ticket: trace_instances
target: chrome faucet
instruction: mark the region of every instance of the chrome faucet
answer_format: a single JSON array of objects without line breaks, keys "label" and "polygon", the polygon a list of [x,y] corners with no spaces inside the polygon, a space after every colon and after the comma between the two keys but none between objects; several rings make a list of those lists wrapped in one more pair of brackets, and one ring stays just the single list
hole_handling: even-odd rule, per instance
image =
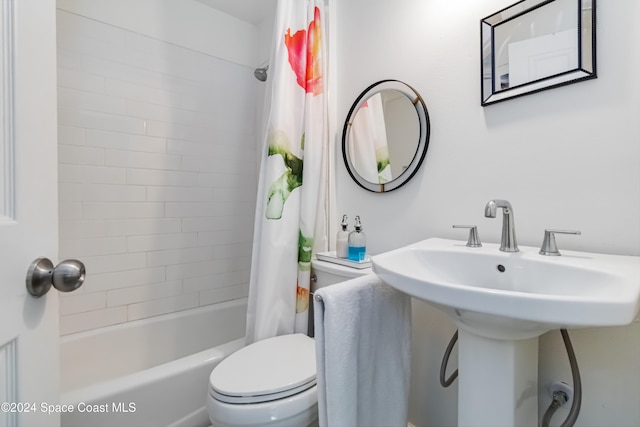
[{"label": "chrome faucet", "polygon": [[514,223],[513,209],[509,201],[496,199],[497,200],[490,200],[485,207],[485,217],[492,218],[496,217],[497,208],[503,208],[503,218],[502,229],[501,244],[499,250],[506,252],[517,252],[519,251],[516,239]]}]

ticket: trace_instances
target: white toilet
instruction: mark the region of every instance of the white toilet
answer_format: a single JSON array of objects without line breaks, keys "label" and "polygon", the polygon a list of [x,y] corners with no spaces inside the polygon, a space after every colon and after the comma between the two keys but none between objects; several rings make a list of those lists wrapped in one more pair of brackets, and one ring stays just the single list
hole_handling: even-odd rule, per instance
[{"label": "white toilet", "polygon": [[[262,340],[241,349],[229,356],[216,366],[210,375],[207,408],[213,427],[267,426],[272,427],[309,427],[318,425],[315,349],[314,339],[302,334],[292,334]],[[351,278],[370,273],[372,269],[356,269],[314,259],[311,266],[317,280],[312,285],[312,293],[318,288],[347,280]]]}]

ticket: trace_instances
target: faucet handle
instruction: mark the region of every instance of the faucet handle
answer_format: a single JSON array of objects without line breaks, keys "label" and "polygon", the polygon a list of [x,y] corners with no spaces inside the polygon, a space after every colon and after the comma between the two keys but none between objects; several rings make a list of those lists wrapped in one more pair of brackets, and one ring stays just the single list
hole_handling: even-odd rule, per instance
[{"label": "faucet handle", "polygon": [[560,256],[561,254],[558,249],[555,238],[555,234],[566,234],[581,235],[580,231],[569,230],[565,230],[545,229],[544,237],[541,249],[540,248],[539,254],[547,256]]},{"label": "faucet handle", "polygon": [[476,225],[453,225],[452,228],[469,228],[469,233],[468,240],[466,244],[467,247],[474,247],[472,248],[483,247],[479,239]]}]

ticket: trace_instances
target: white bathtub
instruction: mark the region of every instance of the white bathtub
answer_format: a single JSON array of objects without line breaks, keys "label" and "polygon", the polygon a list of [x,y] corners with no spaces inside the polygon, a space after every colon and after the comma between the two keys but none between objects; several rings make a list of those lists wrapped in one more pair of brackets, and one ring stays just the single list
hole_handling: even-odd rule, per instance
[{"label": "white bathtub", "polygon": [[62,414],[62,427],[105,427],[119,426],[136,427],[140,426],[203,427],[209,425],[205,404],[209,375],[214,366],[227,356],[244,345],[247,299],[233,301],[76,334],[61,338],[61,374],[62,390],[61,403],[74,411]]}]

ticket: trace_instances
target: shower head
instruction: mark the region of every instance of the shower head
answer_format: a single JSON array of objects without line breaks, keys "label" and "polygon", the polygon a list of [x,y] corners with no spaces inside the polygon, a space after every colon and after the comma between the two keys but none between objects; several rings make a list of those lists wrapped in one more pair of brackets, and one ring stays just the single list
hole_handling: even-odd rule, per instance
[{"label": "shower head", "polygon": [[269,65],[266,66],[261,68],[257,68],[254,72],[254,75],[258,80],[263,82],[267,80],[267,72],[269,68]]}]

